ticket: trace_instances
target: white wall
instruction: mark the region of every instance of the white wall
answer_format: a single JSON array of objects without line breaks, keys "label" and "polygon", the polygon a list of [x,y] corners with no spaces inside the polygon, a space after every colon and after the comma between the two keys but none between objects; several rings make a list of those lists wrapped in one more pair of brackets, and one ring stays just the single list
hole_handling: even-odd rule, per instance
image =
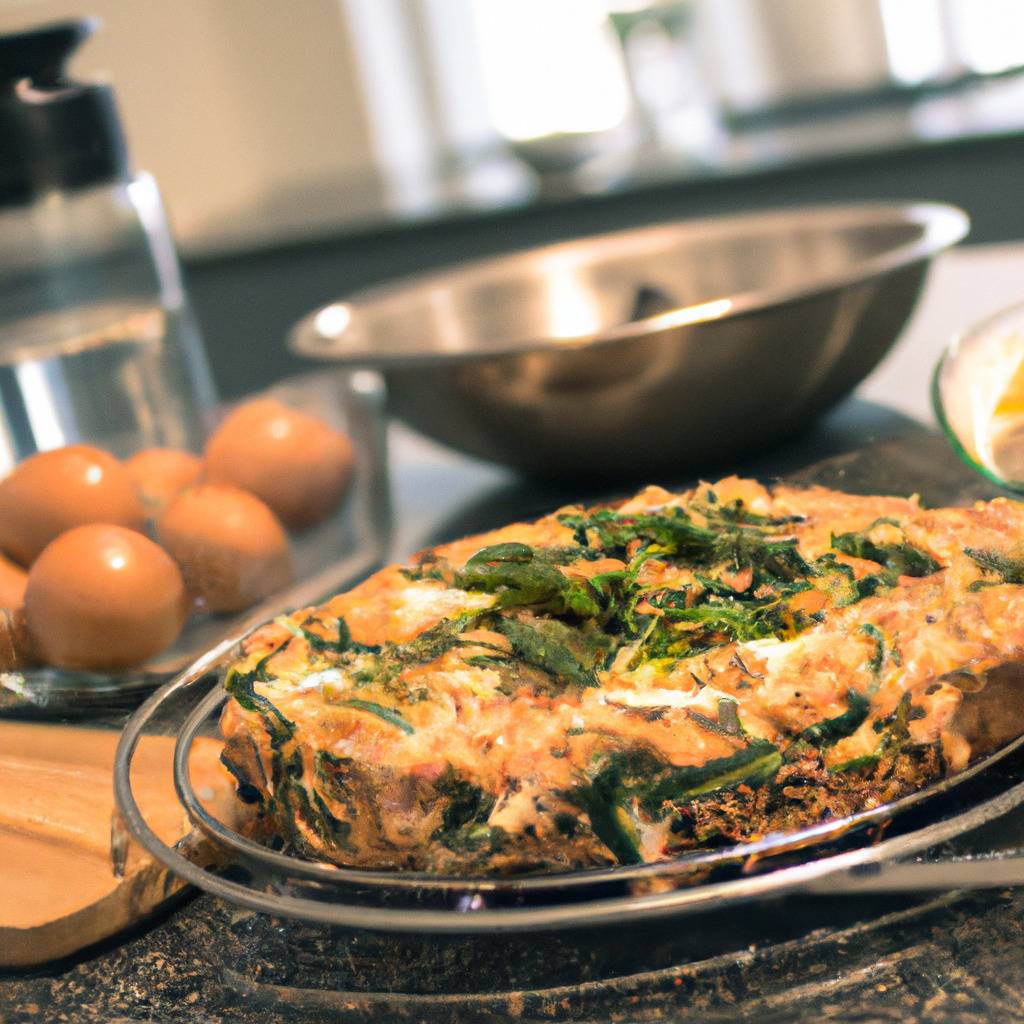
[{"label": "white wall", "polygon": [[181,249],[192,252],[228,249],[267,239],[315,234],[337,225],[377,217],[385,204],[357,72],[339,0],[0,0],[0,31],[12,31],[59,18],[95,13],[104,24],[82,50],[72,69],[79,75],[101,75],[114,83],[136,165],[152,171],[162,187]]}]

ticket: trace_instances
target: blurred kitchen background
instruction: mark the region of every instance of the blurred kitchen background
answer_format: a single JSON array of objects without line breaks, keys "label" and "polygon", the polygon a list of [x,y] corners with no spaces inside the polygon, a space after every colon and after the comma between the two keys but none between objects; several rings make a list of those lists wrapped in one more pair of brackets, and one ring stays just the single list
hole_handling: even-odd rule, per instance
[{"label": "blurred kitchen background", "polygon": [[973,218],[972,243],[1024,238],[1024,4],[1019,0],[454,0],[187,0],[142,4],[124,0],[0,0],[0,32],[72,16],[97,15],[103,26],[71,66],[75,75],[107,78],[114,83],[136,163],[154,174],[164,193],[221,394],[228,398],[264,385],[301,366],[284,351],[283,336],[311,308],[359,287],[453,261],[551,240],[664,219],[805,202],[881,198],[937,199],[963,206]]}]

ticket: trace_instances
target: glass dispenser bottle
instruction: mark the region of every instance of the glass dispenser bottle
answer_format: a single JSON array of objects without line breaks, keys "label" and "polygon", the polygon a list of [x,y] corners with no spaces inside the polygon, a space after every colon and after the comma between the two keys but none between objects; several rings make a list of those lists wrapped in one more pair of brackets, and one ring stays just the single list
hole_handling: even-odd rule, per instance
[{"label": "glass dispenser bottle", "polygon": [[216,398],[203,347],[188,304],[157,186],[148,174],[133,175],[111,88],[103,84],[68,80],[64,65],[76,47],[95,30],[93,21],[71,21],[0,37],[0,474],[31,453],[77,442],[95,443],[122,457],[145,447],[164,446],[200,448]]}]

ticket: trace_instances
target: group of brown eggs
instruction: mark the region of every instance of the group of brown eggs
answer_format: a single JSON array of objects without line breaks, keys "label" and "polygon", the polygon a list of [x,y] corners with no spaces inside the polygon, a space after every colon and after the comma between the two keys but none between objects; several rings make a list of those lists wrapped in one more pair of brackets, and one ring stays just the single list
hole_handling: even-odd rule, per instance
[{"label": "group of brown eggs", "polygon": [[203,456],[172,449],[147,449],[122,462],[98,447],[74,445],[33,455],[15,467],[0,484],[0,608],[4,609],[0,668],[35,663],[80,670],[117,670],[141,664],[173,645],[192,612],[225,613],[241,611],[286,585],[291,579],[288,530],[302,530],[325,518],[339,503],[351,479],[354,453],[348,437],[319,419],[266,397],[239,404],[210,437]]}]

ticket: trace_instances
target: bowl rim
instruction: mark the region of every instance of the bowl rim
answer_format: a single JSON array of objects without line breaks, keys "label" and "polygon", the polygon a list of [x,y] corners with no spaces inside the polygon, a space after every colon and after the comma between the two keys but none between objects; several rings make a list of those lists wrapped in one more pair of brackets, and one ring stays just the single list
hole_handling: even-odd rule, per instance
[{"label": "bowl rim", "polygon": [[[905,202],[865,202],[798,206],[696,218],[677,219],[570,239],[458,263],[354,291],[344,298],[325,304],[301,319],[289,332],[288,349],[301,357],[379,369],[455,364],[550,351],[567,352],[660,333],[682,327],[736,318],[853,285],[926,261],[961,241],[970,231],[970,219],[962,209],[951,204],[928,201]],[[589,251],[620,250],[623,245],[646,247],[656,238],[723,237],[771,233],[794,225],[819,223],[835,228],[858,224],[903,224],[917,226],[920,232],[911,240],[850,264],[846,269],[811,277],[806,282],[785,287],[763,288],[713,298],[603,330],[556,338],[511,337],[484,349],[395,351],[375,349],[350,329],[359,307],[395,298],[403,293],[455,284],[468,285],[491,278],[524,260],[557,262]]]}]

